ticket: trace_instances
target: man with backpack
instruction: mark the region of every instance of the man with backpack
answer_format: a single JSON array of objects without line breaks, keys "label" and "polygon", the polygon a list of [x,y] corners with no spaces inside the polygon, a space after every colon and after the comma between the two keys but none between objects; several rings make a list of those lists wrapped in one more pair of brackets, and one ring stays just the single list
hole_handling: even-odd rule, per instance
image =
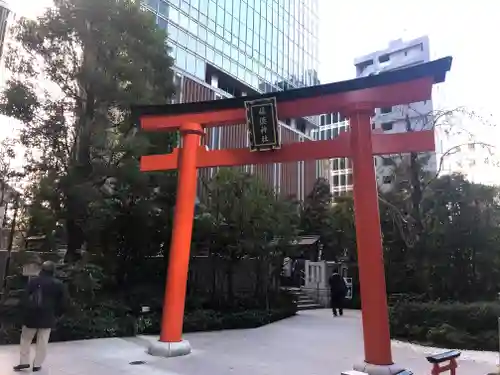
[{"label": "man with backpack", "polygon": [[36,334],[36,353],[33,364],[33,372],[40,371],[43,363],[46,357],[48,344],[51,330],[55,325],[57,316],[61,315],[66,305],[67,299],[67,294],[63,283],[55,278],[55,266],[54,262],[46,261],[42,265],[39,275],[30,279],[26,288],[21,304],[22,310],[23,324],[20,342],[20,364],[14,367],[14,371],[18,371],[29,369],[31,364],[30,357],[30,348],[33,340]]}]

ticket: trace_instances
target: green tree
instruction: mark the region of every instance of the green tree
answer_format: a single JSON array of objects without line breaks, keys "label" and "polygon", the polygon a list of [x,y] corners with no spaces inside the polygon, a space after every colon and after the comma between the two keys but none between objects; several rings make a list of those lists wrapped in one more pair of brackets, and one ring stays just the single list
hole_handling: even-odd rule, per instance
[{"label": "green tree", "polygon": [[[255,294],[259,297],[266,296],[270,288],[277,283],[272,283],[280,273],[284,257],[291,241],[295,239],[298,229],[299,219],[295,202],[282,199],[271,189],[257,178],[249,174],[230,169],[223,169],[208,184],[208,196],[204,214],[199,217],[195,230],[195,241],[204,243],[200,246],[207,248],[212,259],[223,259],[225,266],[225,272],[228,302],[231,303],[235,293],[233,282],[235,266],[243,260],[254,259],[256,277]],[[213,289],[212,293],[218,293]],[[213,288],[218,286],[214,283]]]},{"label": "green tree", "polygon": [[[435,228],[430,225],[436,212],[425,210],[424,201],[434,196],[433,183],[439,179],[446,158],[466,148],[490,149],[491,145],[480,141],[468,129],[469,122],[473,122],[475,127],[489,127],[494,126],[478,114],[463,108],[432,111],[428,113],[419,113],[410,106],[406,119],[406,132],[413,132],[435,128],[440,137],[450,136],[453,140],[459,139],[463,142],[450,148],[441,154],[441,159],[437,161],[437,173],[427,166],[433,155],[414,153],[384,157],[384,175],[393,174],[391,189],[382,190],[380,196],[381,221],[384,238],[385,255],[388,278],[388,289],[392,292],[405,292],[424,294],[428,294],[432,267],[432,256],[439,251],[432,235]],[[484,162],[493,163],[489,159]]]},{"label": "green tree", "polygon": [[[420,216],[420,228],[415,228],[415,217],[410,214],[411,201],[406,198],[411,190],[403,189],[384,194],[381,209],[381,219],[384,243],[388,289],[390,293],[410,293],[419,294],[431,299],[448,299],[464,301],[485,298],[490,299],[495,297],[500,279],[495,265],[500,261],[498,254],[498,237],[500,233],[498,228],[500,209],[498,202],[500,190],[497,188],[469,182],[460,174],[442,176],[429,181],[422,190],[422,197],[417,206]],[[404,180],[405,174],[398,174],[395,181]]]},{"label": "green tree", "polygon": [[335,232],[335,237],[332,239],[336,250],[336,254],[344,256],[345,255],[349,261],[356,261],[357,258],[356,243],[355,218],[354,213],[354,202],[352,196],[343,196],[339,197],[336,197],[332,212],[333,220],[333,229]]},{"label": "green tree", "polygon": [[335,216],[333,206],[333,197],[328,179],[318,178],[315,183],[311,191],[307,196],[303,204],[303,209],[301,215],[301,228],[304,234],[313,235],[319,235],[323,248],[324,257],[329,260],[336,260],[342,253],[342,249],[338,247],[338,241],[337,230],[335,226]]},{"label": "green tree", "polygon": [[500,192],[498,188],[469,182],[462,175],[444,176],[432,182],[428,196],[424,197],[423,208],[427,218],[426,225],[429,239],[428,243],[432,244],[432,251],[428,251],[426,255],[429,260],[426,265],[429,269],[426,273],[429,279],[429,288],[428,292],[431,298],[437,298],[467,301],[482,298],[489,299],[496,298],[500,279],[498,268],[500,260],[498,242],[500,238],[500,207],[499,202]]},{"label": "green tree", "polygon": [[[32,231],[52,231],[57,223],[63,223],[67,239],[67,259],[74,259],[79,249],[86,246],[99,246],[104,252],[111,247],[117,252],[155,246],[158,252],[166,238],[153,242],[149,236],[157,238],[160,230],[157,226],[166,224],[164,219],[154,220],[169,210],[172,203],[171,174],[141,174],[138,169],[138,155],[156,151],[167,152],[175,142],[175,137],[169,134],[156,134],[152,137],[136,131],[130,108],[134,104],[163,104],[168,102],[174,93],[172,59],[168,54],[165,32],[157,27],[152,17],[140,10],[138,2],[127,0],[55,0],[53,7],[35,21],[21,18],[14,28],[14,41],[7,54],[7,66],[12,74],[3,93],[2,113],[17,118],[24,123],[20,140],[28,152],[26,170],[31,181]],[[108,233],[97,236],[104,228],[110,229]],[[151,232],[152,220],[156,225]],[[169,232],[163,227],[161,232]]]}]

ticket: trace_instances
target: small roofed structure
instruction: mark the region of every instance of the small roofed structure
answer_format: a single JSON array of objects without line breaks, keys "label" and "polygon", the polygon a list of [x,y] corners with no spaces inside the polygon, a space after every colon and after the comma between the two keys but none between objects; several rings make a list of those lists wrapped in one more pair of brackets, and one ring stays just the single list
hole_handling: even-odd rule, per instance
[{"label": "small roofed structure", "polygon": [[[289,242],[290,250],[289,257],[295,259],[305,259],[309,260],[314,261],[318,260],[320,256],[321,244],[319,235],[302,235],[304,236],[299,236],[295,239]],[[269,244],[270,247],[278,245],[280,238],[274,238]]]}]

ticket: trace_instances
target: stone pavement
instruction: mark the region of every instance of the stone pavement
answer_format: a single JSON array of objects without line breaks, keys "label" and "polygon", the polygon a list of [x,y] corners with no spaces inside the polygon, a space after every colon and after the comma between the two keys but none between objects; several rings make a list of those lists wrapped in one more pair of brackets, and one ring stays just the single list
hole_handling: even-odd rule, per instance
[{"label": "stone pavement", "polygon": [[[314,310],[301,312],[295,317],[256,329],[186,334],[193,348],[193,353],[188,356],[168,359],[148,356],[145,351],[148,341],[156,338],[150,337],[103,339],[50,344],[48,360],[39,375],[41,375],[237,375],[340,375],[341,371],[351,369],[354,362],[362,359],[363,348],[360,313],[356,311],[348,311],[344,317],[332,318],[330,310]],[[435,349],[393,341],[394,361],[408,368],[418,375],[430,375],[430,366],[425,359],[425,354],[434,353]],[[497,352],[462,352],[457,375],[485,375],[496,370]],[[18,360],[18,346],[0,346],[0,375],[15,374],[11,369]],[[141,365],[129,365],[133,361],[146,361]]]}]

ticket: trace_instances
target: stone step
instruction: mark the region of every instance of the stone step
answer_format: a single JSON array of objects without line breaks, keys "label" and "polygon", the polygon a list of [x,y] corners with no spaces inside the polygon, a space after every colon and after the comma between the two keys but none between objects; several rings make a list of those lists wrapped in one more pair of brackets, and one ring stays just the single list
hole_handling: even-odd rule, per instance
[{"label": "stone step", "polygon": [[297,303],[297,309],[300,310],[304,310],[317,309],[322,308],[322,306],[316,303],[315,300],[305,293],[299,288],[295,287],[285,287],[281,290],[285,290],[294,296],[295,296]]},{"label": "stone step", "polygon": [[297,305],[303,305],[316,304],[316,301],[315,301],[311,299],[312,300],[305,300],[297,301]]},{"label": "stone step", "polygon": [[322,306],[318,304],[314,303],[310,303],[306,304],[298,304],[297,307],[298,310],[304,310],[321,309],[322,307]]},{"label": "stone step", "polygon": [[300,288],[282,288],[282,290],[286,291],[292,294],[301,294],[302,292]]},{"label": "stone step", "polygon": [[307,300],[314,300],[311,297],[305,294],[298,294],[297,297],[298,297],[298,301]]}]

